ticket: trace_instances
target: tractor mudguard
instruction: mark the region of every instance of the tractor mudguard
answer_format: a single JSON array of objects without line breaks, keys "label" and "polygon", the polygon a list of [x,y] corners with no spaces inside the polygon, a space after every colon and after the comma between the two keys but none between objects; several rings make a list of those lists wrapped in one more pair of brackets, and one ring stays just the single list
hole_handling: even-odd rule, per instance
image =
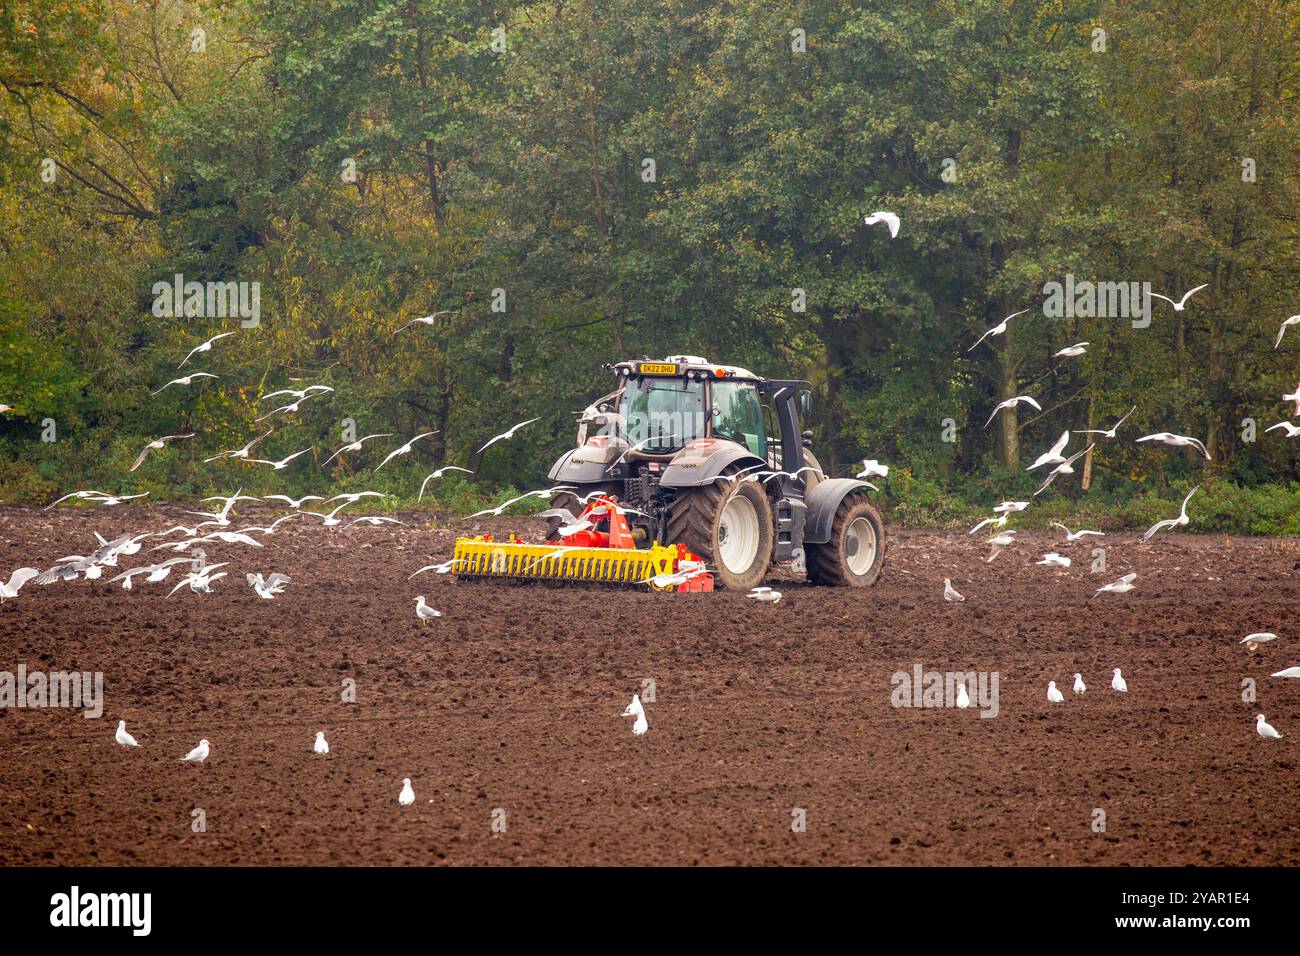
[{"label": "tractor mudguard", "polygon": [[626,450],[626,445],[615,443],[610,446],[602,447],[590,445],[584,445],[569,451],[559,458],[548,474],[552,481],[562,484],[594,484],[613,480],[608,470],[612,464]]},{"label": "tractor mudguard", "polygon": [[815,485],[806,497],[807,513],[804,537],[804,542],[810,544],[824,544],[830,540],[830,534],[835,515],[844,498],[857,490],[870,490],[869,485],[863,481],[846,478],[822,479]]},{"label": "tractor mudguard", "polygon": [[698,448],[688,448],[677,454],[664,470],[660,482],[662,487],[681,488],[697,487],[711,483],[725,469],[735,464],[743,468],[767,468],[766,460],[756,456],[743,446],[724,440],[714,440],[711,444]]}]

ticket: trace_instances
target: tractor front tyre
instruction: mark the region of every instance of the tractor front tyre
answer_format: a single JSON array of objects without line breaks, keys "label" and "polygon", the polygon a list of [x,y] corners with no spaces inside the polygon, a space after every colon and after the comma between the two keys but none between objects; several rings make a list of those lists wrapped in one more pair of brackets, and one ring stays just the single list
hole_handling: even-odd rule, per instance
[{"label": "tractor front tyre", "polygon": [[840,503],[833,521],[829,541],[823,544],[809,544],[805,546],[808,578],[813,584],[846,587],[866,587],[875,583],[882,571],[885,553],[885,532],[882,519],[865,494],[850,494]]},{"label": "tractor front tyre", "polygon": [[708,485],[679,490],[670,507],[667,534],[669,544],[683,544],[703,560],[719,586],[727,590],[746,591],[758,585],[765,578],[771,563],[774,535],[774,525],[770,502],[761,486],[756,482],[722,478]]}]

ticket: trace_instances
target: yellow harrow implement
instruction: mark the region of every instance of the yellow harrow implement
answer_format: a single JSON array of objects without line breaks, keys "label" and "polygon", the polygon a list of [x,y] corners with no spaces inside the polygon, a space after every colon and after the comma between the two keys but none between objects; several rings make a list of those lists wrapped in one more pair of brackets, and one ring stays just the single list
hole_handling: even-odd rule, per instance
[{"label": "yellow harrow implement", "polygon": [[497,541],[491,535],[457,539],[455,546],[453,572],[460,578],[496,578],[596,582],[632,585],[643,584],[658,575],[673,573],[680,551],[674,546],[653,545],[648,549],[596,547],[573,547],[521,543],[517,540]]}]

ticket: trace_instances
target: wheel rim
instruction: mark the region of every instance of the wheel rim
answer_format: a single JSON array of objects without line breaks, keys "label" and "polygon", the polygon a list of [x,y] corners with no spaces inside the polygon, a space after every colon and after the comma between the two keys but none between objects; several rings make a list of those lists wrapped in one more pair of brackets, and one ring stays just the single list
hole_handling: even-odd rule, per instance
[{"label": "wheel rim", "polygon": [[737,494],[728,499],[719,521],[718,542],[718,557],[722,565],[733,573],[743,573],[750,569],[757,553],[759,537],[759,525],[757,512],[752,502],[744,496]]},{"label": "wheel rim", "polygon": [[852,521],[846,531],[844,544],[846,563],[850,571],[855,575],[860,576],[868,572],[874,563],[877,549],[876,532],[867,517],[858,517]]}]

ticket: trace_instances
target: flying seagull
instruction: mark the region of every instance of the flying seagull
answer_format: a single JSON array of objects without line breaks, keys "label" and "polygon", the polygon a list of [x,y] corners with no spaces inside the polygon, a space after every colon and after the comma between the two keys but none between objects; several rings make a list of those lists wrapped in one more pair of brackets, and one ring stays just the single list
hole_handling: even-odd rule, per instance
[{"label": "flying seagull", "polygon": [[1276,640],[1276,634],[1269,632],[1258,632],[1247,635],[1240,643],[1246,644],[1248,650],[1253,651],[1257,650],[1261,644]]},{"label": "flying seagull", "polygon": [[420,324],[428,326],[432,325],[439,317],[450,314],[452,310],[442,310],[432,314],[414,319],[391,334],[395,335],[416,324]]},{"label": "flying seagull", "polygon": [[1287,438],[1294,438],[1300,435],[1300,427],[1292,423],[1289,421],[1280,422],[1264,430],[1267,432],[1277,429],[1284,429],[1286,433]]},{"label": "flying seagull", "polygon": [[[1137,577],[1136,572],[1130,572],[1119,579],[1096,590],[1094,594],[1094,598],[1102,593],[1125,593],[1136,588],[1132,583]],[[1115,673],[1118,674],[1118,668]]]},{"label": "flying seagull", "polygon": [[1084,449],[1074,454],[1058,465],[1050,472],[1042,485],[1034,494],[1036,496],[1049,487],[1058,475],[1074,474],[1073,463],[1081,457],[1085,455],[1095,446],[1091,444]]},{"label": "flying seagull", "polygon": [[273,397],[281,395],[292,395],[296,399],[300,401],[315,393],[331,392],[335,391],[332,387],[320,385],[311,385],[302,390],[286,389],[282,389],[267,393],[259,397],[256,401],[260,402]]},{"label": "flying seagull", "polygon": [[233,331],[218,334],[194,348],[183,360],[178,367],[182,367],[196,354],[206,352],[211,350],[213,344],[220,339],[235,334]]},{"label": "flying seagull", "polygon": [[1281,396],[1283,401],[1290,401],[1295,403],[1295,415],[1300,417],[1300,385],[1298,385],[1294,393],[1285,393]]},{"label": "flying seagull", "polygon": [[1210,461],[1211,457],[1202,442],[1196,439],[1166,432],[1162,432],[1138,438],[1136,442],[1155,441],[1172,446],[1188,446],[1196,448]]},{"label": "flying seagull", "polygon": [[1172,299],[1160,294],[1152,292],[1150,296],[1154,298],[1158,298],[1170,303],[1176,312],[1183,311],[1190,297],[1203,289],[1208,287],[1208,284],[1202,284],[1188,291],[1176,302]]},{"label": "flying seagull", "polygon": [[873,477],[887,477],[889,472],[889,466],[882,465],[877,461],[873,459],[863,459],[863,471],[855,476],[860,479],[865,479]]},{"label": "flying seagull", "polygon": [[900,220],[896,214],[886,211],[876,211],[864,218],[864,225],[874,225],[882,223],[887,225],[891,238],[896,238],[899,230]]},{"label": "flying seagull", "polygon": [[985,332],[967,351],[971,351],[988,337],[1002,334],[1007,331],[1009,321],[1018,316],[1028,313],[1030,309],[1025,309],[1011,315],[1002,320],[1001,322]]},{"label": "flying seagull", "polygon": [[1063,556],[1055,552],[1048,552],[1038,561],[1034,564],[1045,566],[1056,566],[1066,568],[1071,567],[1071,559]]},{"label": "flying seagull", "polygon": [[279,500],[284,502],[289,507],[295,509],[301,509],[302,505],[309,501],[315,500],[320,501],[324,500],[322,496],[308,495],[296,500],[286,495],[280,494],[266,495],[264,500]]},{"label": "flying seagull", "polygon": [[1066,532],[1066,538],[1067,542],[1073,542],[1087,535],[1104,536],[1104,532],[1082,529],[1074,533],[1064,525],[1058,522],[1051,522],[1049,526],[1059,528]]},{"label": "flying seagull", "polygon": [[1053,357],[1076,357],[1085,353],[1089,342],[1084,341],[1062,349],[1055,353]]},{"label": "flying seagull", "polygon": [[392,437],[393,433],[378,433],[376,434],[368,435],[341,447],[327,458],[322,464],[322,468],[340,454],[346,451],[356,451],[361,449],[363,443],[368,440],[381,437]]},{"label": "flying seagull", "polygon": [[505,432],[493,437],[475,453],[480,454],[493,444],[499,441],[512,438],[519,429],[538,420],[538,418],[534,418],[517,424],[513,426]]},{"label": "flying seagull", "polygon": [[1149,540],[1158,532],[1169,528],[1186,526],[1189,522],[1189,517],[1186,510],[1188,501],[1199,489],[1199,485],[1191,490],[1183,500],[1178,517],[1159,521],[1149,528],[1145,534],[1143,540]]},{"label": "flying seagull", "polygon": [[1300,314],[1290,316],[1284,320],[1279,329],[1275,342],[1274,349],[1278,348],[1285,332],[1288,327],[1293,325],[1300,324]]},{"label": "flying seagull", "polygon": [[1070,433],[1067,429],[1057,440],[1049,450],[1038,457],[1032,465],[1028,467],[1026,471],[1033,470],[1043,465],[1050,464],[1060,464],[1066,460],[1062,453],[1069,441]]},{"label": "flying seagull", "polygon": [[282,470],[295,459],[300,456],[314,450],[313,446],[292,454],[278,461],[272,461],[260,459],[247,459],[252,463],[257,463],[270,465],[276,471]]},{"label": "flying seagull", "polygon": [[241,448],[229,451],[224,451],[210,458],[204,460],[205,464],[223,458],[247,459],[253,447],[273,433],[273,430],[268,430],[266,433],[254,439]]},{"label": "flying seagull", "polygon": [[426,604],[425,596],[421,595],[416,597],[416,611],[417,619],[423,622],[441,617],[442,613],[434,609]]},{"label": "flying seagull", "polygon": [[32,578],[37,577],[41,573],[38,569],[30,567],[24,567],[13,570],[7,583],[0,580],[0,602],[10,598],[16,598],[23,584]]},{"label": "flying seagull", "polygon": [[165,445],[168,441],[179,440],[194,437],[194,433],[189,433],[185,434],[164,436],[148,443],[139,454],[128,471],[133,472],[140,466],[151,451],[163,449]]},{"label": "flying seagull", "polygon": [[995,406],[989,418],[986,422],[986,429],[998,412],[1004,409],[1012,408],[1023,402],[1028,404],[1037,410],[1042,411],[1041,405],[1034,399],[1028,396],[1017,396],[1004,401]]},{"label": "flying seagull", "polygon": [[403,455],[410,453],[415,442],[425,437],[435,434],[437,430],[417,435],[409,441],[388,454],[388,455],[375,469],[376,472],[394,458]]},{"label": "flying seagull", "polygon": [[457,466],[445,466],[436,470],[425,478],[421,486],[419,494],[417,498],[417,503],[422,500],[423,493],[429,481],[436,478],[440,478],[447,472],[452,470],[461,471],[470,474],[474,474],[471,470]]},{"label": "flying seagull", "polygon": [[781,592],[776,591],[769,587],[754,587],[746,597],[767,603],[778,603],[782,596]]},{"label": "flying seagull", "polygon": [[210,373],[206,373],[198,372],[170,381],[159,389],[150,393],[151,397],[155,396],[172,385],[187,385],[191,384],[193,380],[200,378],[219,378],[215,375]]},{"label": "flying seagull", "polygon": [[1114,426],[1107,430],[1097,430],[1093,429],[1076,431],[1079,434],[1099,434],[1111,439],[1115,438],[1118,429],[1133,413],[1137,409],[1135,404],[1127,414],[1120,419]]}]

